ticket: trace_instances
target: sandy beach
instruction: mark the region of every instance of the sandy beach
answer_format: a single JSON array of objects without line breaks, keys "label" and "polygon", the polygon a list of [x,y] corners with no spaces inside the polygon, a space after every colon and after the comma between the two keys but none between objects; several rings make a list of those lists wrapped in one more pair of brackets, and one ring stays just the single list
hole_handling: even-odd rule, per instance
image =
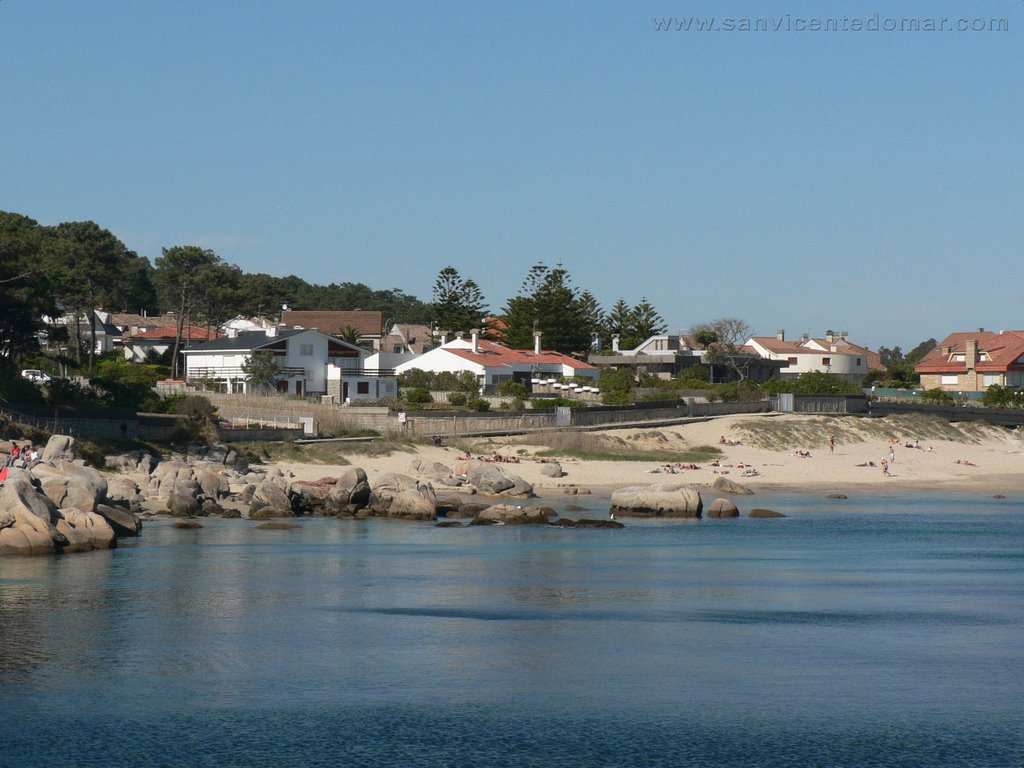
[{"label": "sandy beach", "polygon": [[[673,481],[709,488],[718,477],[726,477],[759,492],[857,493],[901,492],[958,493],[991,495],[1024,493],[1024,438],[1017,432],[978,423],[950,424],[911,419],[879,419],[768,414],[727,416],[669,427],[611,429],[594,434],[640,450],[680,451],[699,446],[717,446],[723,452],[717,463],[696,462],[697,468],[674,468],[651,461],[619,461],[559,459],[565,475],[557,479],[542,475],[543,463],[534,456],[545,448],[522,436],[476,442],[474,456],[517,457],[519,463],[501,463],[502,468],[532,483],[538,496],[564,494],[576,487],[602,497],[621,487]],[[463,451],[454,446],[429,446],[381,457],[345,456],[351,466],[363,467],[371,480],[387,472],[410,474],[413,460],[441,462],[454,469]],[[335,476],[346,466],[329,464],[278,463],[279,467],[304,480]],[[881,466],[893,456],[887,476]],[[835,446],[830,452],[829,439],[834,438]]]}]

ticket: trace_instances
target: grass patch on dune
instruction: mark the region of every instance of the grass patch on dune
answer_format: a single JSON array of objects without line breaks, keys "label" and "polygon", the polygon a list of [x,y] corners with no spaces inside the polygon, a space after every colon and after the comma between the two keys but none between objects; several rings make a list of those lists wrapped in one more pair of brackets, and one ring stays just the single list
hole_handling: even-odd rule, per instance
[{"label": "grass patch on dune", "polygon": [[572,458],[601,461],[631,461],[669,463],[680,462],[691,463],[708,461],[722,455],[721,449],[713,446],[697,446],[674,449],[649,448],[638,446],[621,438],[592,432],[568,431],[551,431],[532,434],[522,440],[528,444],[541,448],[533,454],[539,457],[562,458]]},{"label": "grass patch on dune", "polygon": [[347,465],[351,463],[350,457],[385,457],[397,452],[414,453],[417,447],[411,442],[386,439],[376,439],[372,441],[360,442],[322,442],[301,444],[290,441],[267,443],[252,442],[236,444],[236,449],[252,462],[286,462],[312,464]]},{"label": "grass patch on dune", "polygon": [[823,449],[827,447],[830,437],[834,437],[837,445],[851,444],[898,439],[902,442],[913,440],[921,441],[936,440],[976,443],[993,438],[1006,437],[1007,433],[1003,428],[981,422],[950,422],[934,416],[922,414],[902,414],[883,418],[852,416],[784,416],[738,421],[732,426],[731,434],[741,439],[744,444],[763,449],[785,451],[800,449]]},{"label": "grass patch on dune", "polygon": [[549,449],[538,451],[535,455],[539,457],[564,458],[573,458],[594,461],[619,461],[642,462],[671,463],[693,463],[710,461],[723,455],[721,450],[714,446],[697,446],[683,451],[655,451],[633,450],[629,452],[618,452],[588,451],[568,449]]}]

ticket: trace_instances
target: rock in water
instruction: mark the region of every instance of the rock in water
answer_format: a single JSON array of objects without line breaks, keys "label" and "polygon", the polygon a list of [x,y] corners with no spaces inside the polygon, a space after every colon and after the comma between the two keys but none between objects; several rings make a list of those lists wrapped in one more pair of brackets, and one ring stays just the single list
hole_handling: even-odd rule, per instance
[{"label": "rock in water", "polygon": [[480,494],[495,496],[499,495],[529,497],[533,492],[533,486],[521,478],[506,472],[500,467],[494,464],[485,462],[471,462],[468,471],[466,483],[477,489]]},{"label": "rock in water", "polygon": [[708,508],[707,516],[710,518],[734,518],[739,516],[739,511],[735,503],[731,499],[717,498],[711,502]]},{"label": "rock in water", "polygon": [[774,510],[762,508],[753,508],[748,515],[748,517],[753,518],[783,518],[787,516]]},{"label": "rock in water", "polygon": [[547,524],[550,517],[555,516],[554,510],[546,507],[525,507],[520,505],[506,504],[497,504],[482,510],[470,524],[475,525],[484,525],[501,523],[508,524]]},{"label": "rock in water", "polygon": [[700,494],[696,489],[681,483],[656,483],[648,486],[634,486],[615,490],[612,495],[610,512],[617,516],[693,518],[701,518],[703,504]]},{"label": "rock in water", "polygon": [[96,510],[96,514],[101,515],[119,536],[138,536],[141,530],[142,524],[138,516],[123,508],[104,504],[98,504]]}]

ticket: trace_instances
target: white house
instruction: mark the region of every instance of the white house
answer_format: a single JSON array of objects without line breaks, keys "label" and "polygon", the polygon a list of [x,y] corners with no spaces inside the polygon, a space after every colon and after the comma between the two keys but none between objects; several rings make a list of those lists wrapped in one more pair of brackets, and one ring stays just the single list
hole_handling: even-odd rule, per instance
[{"label": "white house", "polygon": [[819,372],[833,374],[848,382],[859,384],[863,381],[877,353],[849,342],[845,333],[837,334],[829,330],[824,338],[812,338],[806,335],[795,341],[786,341],[784,331],[780,330],[774,337],[751,337],[747,342],[747,346],[766,359],[785,361],[788,365],[779,372],[779,379],[794,379],[807,372]]},{"label": "white house", "polygon": [[479,332],[473,332],[470,340],[459,338],[428,351],[412,360],[396,366],[394,371],[398,374],[415,369],[437,373],[446,372],[457,373],[469,371],[485,386],[497,385],[507,380],[520,380],[529,388],[531,379],[540,374],[561,377],[578,377],[597,378],[599,371],[594,366],[558,352],[540,350],[540,334],[535,335],[535,346],[533,350],[514,350],[495,342],[480,339]]},{"label": "white house", "polygon": [[184,351],[186,362],[186,377],[191,382],[212,382],[224,392],[241,393],[252,391],[249,378],[242,366],[256,353],[267,352],[278,368],[276,379],[278,392],[299,395],[333,395],[340,402],[358,399],[373,400],[397,396],[397,380],[392,370],[367,370],[364,364],[367,350],[314,329],[280,329],[271,326],[263,331],[230,332],[227,336],[196,345]]}]

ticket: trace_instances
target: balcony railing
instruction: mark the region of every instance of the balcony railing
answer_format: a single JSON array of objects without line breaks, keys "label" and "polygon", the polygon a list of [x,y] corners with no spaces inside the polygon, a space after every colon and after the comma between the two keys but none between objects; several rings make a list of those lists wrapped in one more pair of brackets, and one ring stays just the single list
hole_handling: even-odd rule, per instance
[{"label": "balcony railing", "polygon": [[[189,369],[187,373],[187,379],[243,379],[249,376],[241,367],[199,367]],[[289,378],[306,375],[306,369],[299,367],[279,367],[277,375]]]},{"label": "balcony railing", "polygon": [[[215,379],[244,379],[249,377],[241,367],[193,367],[188,370],[187,375],[188,380]],[[395,369],[343,369],[341,371],[341,378],[372,378],[391,377],[395,376]],[[299,367],[280,367],[278,376],[290,378],[300,376],[307,376],[307,369]]]}]

